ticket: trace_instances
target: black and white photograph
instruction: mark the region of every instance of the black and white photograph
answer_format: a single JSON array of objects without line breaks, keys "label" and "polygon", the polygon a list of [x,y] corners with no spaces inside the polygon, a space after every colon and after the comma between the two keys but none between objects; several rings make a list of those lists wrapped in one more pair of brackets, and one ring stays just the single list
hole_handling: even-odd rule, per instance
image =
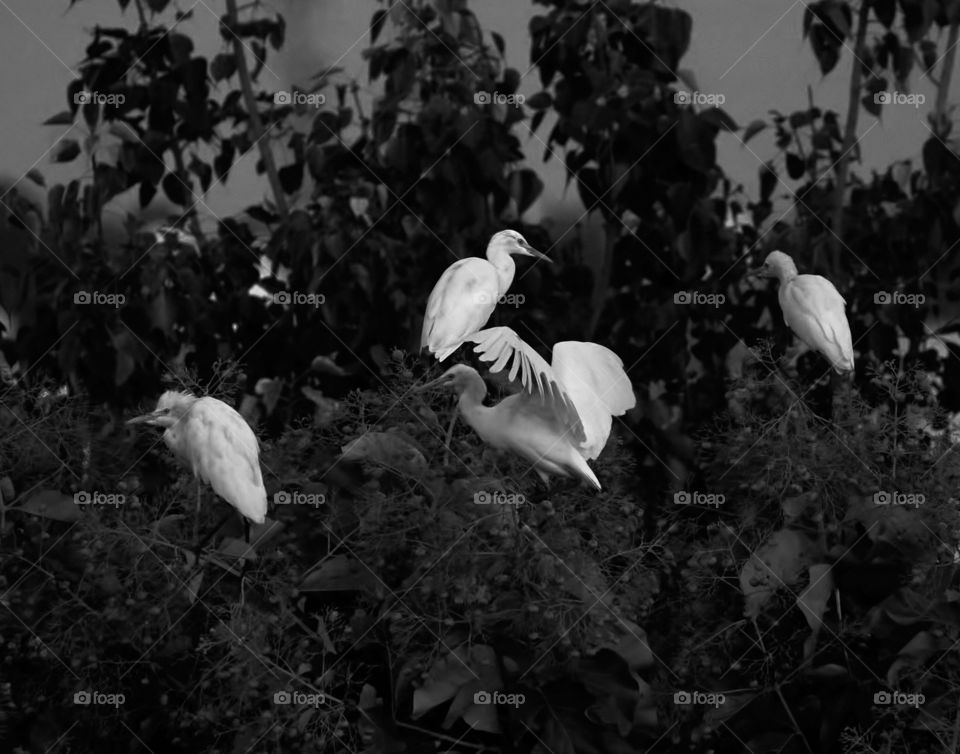
[{"label": "black and white photograph", "polygon": [[960,0],[0,0],[0,447],[0,754],[960,754]]}]

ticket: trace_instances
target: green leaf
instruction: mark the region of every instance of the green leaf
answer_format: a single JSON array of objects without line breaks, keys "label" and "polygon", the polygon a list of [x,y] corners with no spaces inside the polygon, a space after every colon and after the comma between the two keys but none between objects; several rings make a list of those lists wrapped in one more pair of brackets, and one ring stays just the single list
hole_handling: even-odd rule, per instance
[{"label": "green leaf", "polygon": [[756,119],[746,126],[742,139],[743,144],[745,144],[760,132],[766,128],[768,124],[763,119]]},{"label": "green leaf", "polygon": [[786,162],[787,172],[790,178],[794,180],[798,180],[803,177],[805,170],[805,165],[803,159],[791,152],[786,153]]},{"label": "green leaf", "polygon": [[864,95],[863,95],[860,101],[864,108],[871,114],[878,118],[881,116],[882,110],[882,104],[877,101],[875,95],[869,93]]},{"label": "green leaf", "polygon": [[541,91],[525,99],[525,104],[532,109],[537,110],[542,110],[550,107],[554,101],[552,97],[547,91]]},{"label": "green leaf", "polygon": [[872,7],[877,20],[889,30],[892,26],[894,21],[896,10],[896,0],[873,0]]},{"label": "green leaf", "polygon": [[214,81],[219,81],[227,79],[236,73],[237,69],[237,65],[235,55],[231,53],[223,53],[215,55],[210,65],[210,74]]},{"label": "green leaf", "polygon": [[138,194],[140,208],[148,206],[157,192],[157,185],[147,180],[143,180],[140,184]]},{"label": "green leaf", "polygon": [[810,565],[809,572],[809,582],[807,587],[797,598],[797,603],[803,612],[812,631],[818,632],[822,626],[824,613],[834,588],[834,582],[830,565],[825,564]]},{"label": "green leaf", "polygon": [[491,32],[492,37],[495,45],[502,58],[505,52],[505,43],[503,37],[499,34],[495,32]]},{"label": "green leaf", "polygon": [[375,594],[380,590],[379,583],[373,572],[360,561],[343,554],[339,554],[328,558],[321,562],[319,566],[307,574],[298,588],[301,591],[319,592],[338,591],[360,591]]},{"label": "green leaf", "polygon": [[36,516],[64,522],[72,522],[79,521],[81,517],[80,507],[75,501],[73,496],[67,495],[57,490],[48,489],[39,491],[23,504],[10,510],[17,510]]},{"label": "green leaf", "polygon": [[164,177],[161,184],[165,194],[173,203],[182,206],[186,206],[188,199],[188,192],[186,187],[180,177],[171,172]]},{"label": "green leaf", "polygon": [[74,120],[74,114],[69,110],[62,111],[44,121],[43,125],[71,125]]},{"label": "green leaf", "polygon": [[373,15],[371,19],[370,29],[371,41],[371,45],[375,44],[381,32],[388,15],[388,11],[384,10],[378,10]]},{"label": "green leaf", "polygon": [[777,173],[770,163],[765,163],[760,167],[759,172],[760,192],[761,202],[765,202],[769,200],[778,182]]},{"label": "green leaf", "polygon": [[817,23],[812,27],[810,36],[812,49],[818,61],[821,71],[824,76],[831,72],[839,61],[839,43],[835,36],[822,24]]},{"label": "green leaf", "polygon": [[414,472],[426,468],[427,464],[423,451],[416,442],[404,433],[398,432],[368,432],[344,445],[341,458],[346,461],[363,461],[380,465],[402,472]]},{"label": "green leaf", "polygon": [[739,128],[733,118],[722,109],[714,106],[707,109],[699,113],[698,116],[701,120],[710,124],[719,129],[723,129],[729,132],[736,132]]},{"label": "green leaf", "polygon": [[517,202],[518,215],[522,216],[543,192],[544,184],[535,171],[528,169],[520,169],[511,173],[508,179],[510,195]]},{"label": "green leaf", "polygon": [[51,152],[51,161],[58,163],[68,162],[73,160],[82,152],[79,143],[73,139],[63,139],[55,145]]},{"label": "green leaf", "polygon": [[547,110],[539,110],[533,114],[531,121],[530,129],[532,134],[536,133],[544,118],[546,114]]},{"label": "green leaf", "polygon": [[290,194],[294,193],[299,190],[302,185],[304,173],[304,162],[299,161],[278,169],[278,176],[281,186],[285,193]]},{"label": "green leaf", "polygon": [[807,563],[814,548],[813,543],[802,533],[789,529],[781,529],[774,533],[745,563],[740,574],[740,586],[745,600],[744,617],[756,618],[763,608],[780,588],[792,584],[800,574]]}]

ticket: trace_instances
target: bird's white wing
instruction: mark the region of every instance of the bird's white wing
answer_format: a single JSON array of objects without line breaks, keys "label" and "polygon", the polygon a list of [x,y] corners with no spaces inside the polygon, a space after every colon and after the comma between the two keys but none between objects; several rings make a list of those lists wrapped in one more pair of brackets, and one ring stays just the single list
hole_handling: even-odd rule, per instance
[{"label": "bird's white wing", "polygon": [[242,416],[225,403],[210,397],[204,397],[195,402],[183,419],[184,444],[195,474],[211,485],[215,492],[236,508],[244,516],[257,523],[264,523],[267,504],[259,461],[259,448],[256,436]]},{"label": "bird's white wing", "polygon": [[474,256],[454,263],[443,274],[429,296],[421,336],[421,348],[426,347],[442,361],[460,346],[468,335],[476,332],[485,325],[495,308],[499,295],[499,281],[494,267],[487,261]]},{"label": "bird's white wing", "polygon": [[555,415],[567,429],[573,442],[582,443],[585,438],[583,425],[576,406],[550,365],[509,327],[492,327],[477,332],[464,339],[477,344],[474,350],[484,362],[493,362],[489,372],[498,373],[510,362],[509,380],[515,381],[519,372],[521,383],[525,392],[548,405]]},{"label": "bird's white wing", "polygon": [[589,460],[597,458],[603,449],[609,437],[613,416],[619,416],[635,406],[636,400],[630,381],[625,372],[620,358],[608,348],[595,343],[570,341],[556,343],[553,348],[552,367],[562,386],[575,405],[583,426],[585,439],[581,446],[583,455]]},{"label": "bird's white wing", "polygon": [[785,321],[807,345],[822,352],[838,371],[853,369],[853,355],[852,338],[845,310],[845,300],[832,283],[822,276],[806,274],[795,278],[782,289],[783,297],[781,301]]}]

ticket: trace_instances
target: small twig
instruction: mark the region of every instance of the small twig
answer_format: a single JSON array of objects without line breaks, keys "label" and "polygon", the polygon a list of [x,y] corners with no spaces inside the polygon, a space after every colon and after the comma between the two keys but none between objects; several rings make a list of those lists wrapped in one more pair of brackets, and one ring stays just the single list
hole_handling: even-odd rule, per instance
[{"label": "small twig", "polygon": [[461,739],[456,738],[408,723],[395,721],[396,726],[413,730],[456,745],[462,747],[470,748],[476,751],[484,751],[490,748],[482,744],[474,744],[462,741]]},{"label": "small twig", "polygon": [[186,187],[189,191],[192,202],[189,210],[188,208],[190,228],[198,244],[203,240],[203,234],[195,208],[197,202],[193,187],[193,183],[186,169],[182,153],[178,145],[173,145],[170,150],[173,152],[175,164],[179,180],[184,183]]},{"label": "small twig", "polygon": [[803,742],[805,747],[810,754],[814,754],[810,746],[797,721],[791,711],[785,699],[782,694],[779,684],[774,687],[775,691],[780,700],[785,712],[793,725],[797,734]]}]

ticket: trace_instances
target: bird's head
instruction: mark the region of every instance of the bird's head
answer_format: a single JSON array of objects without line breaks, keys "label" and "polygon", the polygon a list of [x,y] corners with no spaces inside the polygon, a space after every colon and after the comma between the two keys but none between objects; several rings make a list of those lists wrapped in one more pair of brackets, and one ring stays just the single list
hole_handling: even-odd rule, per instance
[{"label": "bird's head", "polygon": [[425,391],[436,387],[451,388],[458,396],[473,386],[479,385],[482,390],[486,392],[482,379],[476,370],[464,364],[458,364],[451,367],[437,378],[417,388],[417,392]]},{"label": "bird's head", "polygon": [[790,256],[780,251],[772,251],[767,256],[762,266],[753,270],[748,273],[747,277],[777,278],[781,283],[791,279],[797,275],[797,269],[795,264]]},{"label": "bird's head", "polygon": [[491,239],[488,245],[487,252],[488,259],[497,254],[518,255],[528,256],[552,262],[549,257],[533,248],[518,231],[510,230],[504,230],[495,234]]},{"label": "bird's head", "polygon": [[192,394],[176,391],[166,391],[159,398],[156,409],[152,412],[128,420],[126,424],[137,424],[141,423],[168,428],[174,425],[182,418],[197,399]]}]

